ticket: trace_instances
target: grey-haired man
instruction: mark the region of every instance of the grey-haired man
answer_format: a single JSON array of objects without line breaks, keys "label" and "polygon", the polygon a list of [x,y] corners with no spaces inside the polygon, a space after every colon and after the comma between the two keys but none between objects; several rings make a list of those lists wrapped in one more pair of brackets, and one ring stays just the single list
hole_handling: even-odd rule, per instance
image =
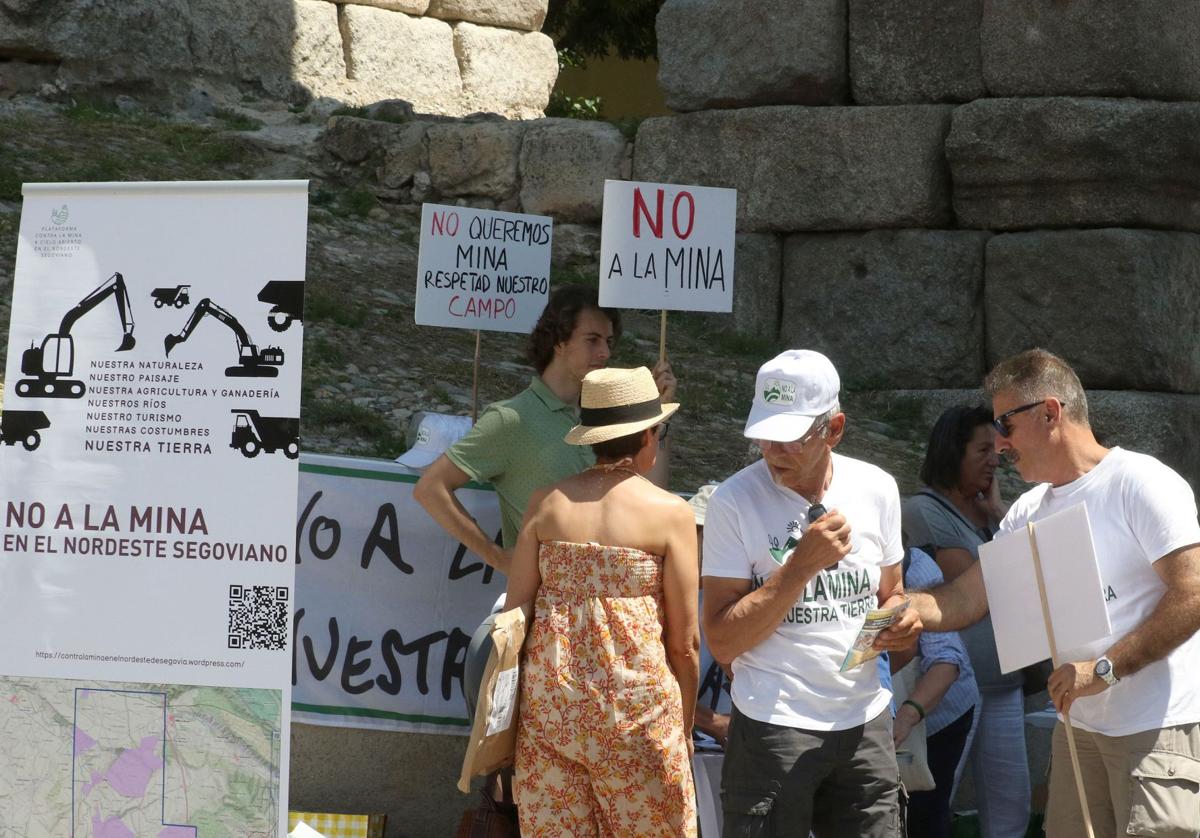
[{"label": "grey-haired man", "polygon": [[[900,503],[896,481],[875,466],[834,453],[847,425],[838,403],[839,377],[831,362],[818,352],[792,349],[761,366],[745,435],[759,443],[764,458],[725,481],[711,497],[706,515],[703,626],[714,657],[733,665],[733,713],[722,780],[726,834],[848,836],[894,836],[898,834],[898,775],[892,739],[889,691],[882,688],[876,661],[842,673],[838,670],[871,609],[903,603]],[[892,634],[893,646],[911,645],[921,625],[909,608]]]}]

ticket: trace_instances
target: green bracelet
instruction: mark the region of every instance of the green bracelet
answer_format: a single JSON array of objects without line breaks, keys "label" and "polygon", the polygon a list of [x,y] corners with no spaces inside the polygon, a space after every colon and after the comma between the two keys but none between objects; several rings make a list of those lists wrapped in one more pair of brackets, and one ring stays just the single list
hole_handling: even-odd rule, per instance
[{"label": "green bracelet", "polygon": [[907,699],[903,701],[901,706],[908,705],[914,708],[918,713],[920,722],[926,720],[926,712],[923,706],[919,703],[911,699]]}]

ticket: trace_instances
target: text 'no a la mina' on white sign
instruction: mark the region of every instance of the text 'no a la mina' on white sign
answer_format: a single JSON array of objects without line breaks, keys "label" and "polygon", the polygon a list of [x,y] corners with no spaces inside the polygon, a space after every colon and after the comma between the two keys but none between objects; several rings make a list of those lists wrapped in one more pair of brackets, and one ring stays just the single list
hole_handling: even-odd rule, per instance
[{"label": "text 'no a la mina' on white sign", "polygon": [[608,180],[605,185],[601,246],[600,304],[607,307],[726,312],[732,311],[736,209],[736,189]]},{"label": "text 'no a la mina' on white sign", "polygon": [[547,217],[461,207],[423,204],[414,322],[420,325],[527,333],[531,331],[548,299],[551,252],[552,220]]}]

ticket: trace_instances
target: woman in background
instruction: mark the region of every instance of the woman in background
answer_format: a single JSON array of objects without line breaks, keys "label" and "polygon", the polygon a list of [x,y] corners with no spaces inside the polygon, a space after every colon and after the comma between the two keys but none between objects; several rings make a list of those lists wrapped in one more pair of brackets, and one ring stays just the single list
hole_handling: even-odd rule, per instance
[{"label": "woman in background", "polygon": [[533,495],[518,539],[506,596],[510,608],[534,600],[534,618],[525,644],[516,753],[516,797],[522,833],[527,836],[696,836],[696,808],[690,761],[698,676],[697,549],[693,514],[687,503],[644,479],[658,455],[658,428],[679,406],[661,404],[650,371],[611,369],[591,371],[582,382],[580,424],[566,436],[567,443],[592,446],[597,465]]},{"label": "woman in background", "polygon": [[[920,476],[925,488],[904,503],[902,513],[906,543],[931,552],[948,583],[978,560],[978,547],[992,538],[1004,513],[995,472],[999,461],[995,449],[992,411],[980,406],[960,406],[947,409],[933,426]],[[990,616],[959,633],[967,649],[980,693],[977,728],[970,756],[983,838],[1023,838],[1030,816],[1030,782],[1024,734],[1023,673],[1000,673]]]},{"label": "woman in background", "polygon": [[[922,721],[926,722],[927,762],[935,783],[934,790],[910,792],[907,818],[908,834],[914,838],[950,838],[952,833],[951,804],[974,732],[975,710],[979,697],[973,672],[966,652],[956,632],[926,632],[920,635],[917,648],[908,652],[890,654],[892,670],[897,671],[912,659],[914,651],[919,657],[919,678],[905,701],[895,708],[894,741],[898,751],[913,729]],[[905,555],[903,571],[905,590],[921,590],[941,585],[945,578],[934,562],[923,550],[908,548]]]}]

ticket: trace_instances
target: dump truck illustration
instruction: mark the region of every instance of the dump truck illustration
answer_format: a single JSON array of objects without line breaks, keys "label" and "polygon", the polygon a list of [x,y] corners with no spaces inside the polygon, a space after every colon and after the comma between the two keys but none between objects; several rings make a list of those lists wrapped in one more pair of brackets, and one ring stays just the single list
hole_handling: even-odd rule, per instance
[{"label": "dump truck illustration", "polygon": [[299,419],[295,417],[262,417],[257,410],[243,409],[234,409],[230,411],[235,417],[235,423],[229,447],[241,450],[242,454],[248,458],[253,458],[263,451],[270,454],[281,449],[287,458],[296,459],[299,454]]},{"label": "dump truck illustration", "polygon": [[44,412],[32,410],[18,410],[6,409],[0,416],[0,442],[6,445],[12,446],[19,442],[28,451],[33,451],[40,445],[41,439],[39,431],[50,427],[50,421]]},{"label": "dump truck illustration", "polygon": [[303,320],[303,309],[304,285],[303,281],[274,280],[267,283],[261,290],[258,296],[259,301],[273,305],[266,320],[271,329],[277,332],[286,331],[294,320]]},{"label": "dump truck illustration", "polygon": [[161,308],[165,306],[173,306],[177,308],[181,308],[190,302],[190,285],[181,285],[171,288],[155,288],[150,292],[156,308]]}]

